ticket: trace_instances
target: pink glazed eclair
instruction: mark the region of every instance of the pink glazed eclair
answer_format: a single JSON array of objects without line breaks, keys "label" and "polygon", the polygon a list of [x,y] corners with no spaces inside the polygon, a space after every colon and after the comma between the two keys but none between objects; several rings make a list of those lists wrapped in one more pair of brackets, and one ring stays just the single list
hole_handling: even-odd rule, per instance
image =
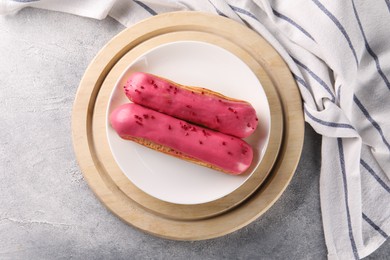
[{"label": "pink glazed eclair", "polygon": [[215,131],[204,128],[142,106],[132,103],[128,103],[116,108],[110,115],[109,120],[111,125],[121,138],[132,141],[161,152],[204,166],[230,174],[237,175],[246,171],[252,163],[253,153],[251,146],[241,139]]},{"label": "pink glazed eclair", "polygon": [[253,133],[257,127],[258,123],[255,110],[250,103],[228,97],[216,92],[204,88],[185,86],[154,75],[140,72],[134,72],[128,79],[124,88],[126,96],[133,102],[171,116],[199,125],[227,134],[242,138],[247,137]]}]

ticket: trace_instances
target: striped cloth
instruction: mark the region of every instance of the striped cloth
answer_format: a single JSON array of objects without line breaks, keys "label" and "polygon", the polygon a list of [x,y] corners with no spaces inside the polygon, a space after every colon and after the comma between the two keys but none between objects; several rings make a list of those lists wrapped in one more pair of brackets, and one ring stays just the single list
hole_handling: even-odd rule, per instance
[{"label": "striped cloth", "polygon": [[324,230],[329,259],[360,259],[375,251],[390,235],[390,120],[385,119],[390,112],[390,0],[368,1],[358,0],[336,1],[314,0],[281,1],[273,0],[200,0],[196,1],[186,0],[177,1],[169,0],[113,0],[109,1],[47,0],[36,1],[20,0],[16,1],[0,0],[0,13],[13,13],[26,6],[31,6],[72,13],[102,20],[108,14],[126,26],[130,26],[140,20],[160,13],[183,10],[193,10],[209,12],[228,17],[248,26],[259,33],[271,43],[285,59],[299,87],[304,103],[305,120],[322,136],[322,162],[320,180],[320,196]]}]

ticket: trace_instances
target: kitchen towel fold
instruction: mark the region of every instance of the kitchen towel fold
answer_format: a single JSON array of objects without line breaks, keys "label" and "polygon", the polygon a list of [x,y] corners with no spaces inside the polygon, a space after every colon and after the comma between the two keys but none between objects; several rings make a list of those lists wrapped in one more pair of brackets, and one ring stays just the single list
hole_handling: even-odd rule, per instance
[{"label": "kitchen towel fold", "polygon": [[128,27],[145,18],[162,13],[176,11],[203,11],[231,18],[251,28],[266,38],[283,57],[289,66],[300,90],[304,104],[305,120],[322,136],[322,162],[320,180],[320,193],[323,224],[329,259],[360,259],[374,252],[390,235],[390,121],[387,117],[390,113],[390,31],[388,27],[390,23],[390,2],[386,0],[371,1],[353,0],[342,1],[308,0],[286,1],[280,0],[202,0],[194,1],[152,0],[68,1],[52,0],[0,0],[0,14],[14,13],[27,6],[65,12],[98,19],[102,19],[109,15]]}]

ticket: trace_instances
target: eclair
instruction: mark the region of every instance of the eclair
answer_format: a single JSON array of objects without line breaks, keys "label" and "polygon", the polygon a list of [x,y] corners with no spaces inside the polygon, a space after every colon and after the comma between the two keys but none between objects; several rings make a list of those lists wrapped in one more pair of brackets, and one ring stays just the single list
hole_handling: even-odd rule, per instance
[{"label": "eclair", "polygon": [[128,103],[118,107],[110,114],[109,119],[111,125],[121,138],[135,142],[153,149],[194,163],[227,173],[237,175],[245,172],[251,164],[253,159],[253,151],[250,145],[243,140],[223,133],[205,128],[139,105],[134,103]]},{"label": "eclair", "polygon": [[133,102],[160,112],[186,121],[212,129],[216,131],[241,138],[247,137],[253,133],[257,127],[258,123],[255,110],[249,102],[231,98],[204,88],[185,86],[154,75],[140,72],[134,72],[128,79],[124,88],[126,96]]}]

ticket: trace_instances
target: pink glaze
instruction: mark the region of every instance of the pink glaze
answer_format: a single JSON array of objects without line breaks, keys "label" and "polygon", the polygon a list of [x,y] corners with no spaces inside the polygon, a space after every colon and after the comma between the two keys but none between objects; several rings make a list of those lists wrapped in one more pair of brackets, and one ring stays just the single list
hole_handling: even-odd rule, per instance
[{"label": "pink glaze", "polygon": [[130,76],[124,89],[127,96],[133,102],[172,116],[213,129],[217,131],[239,137],[244,138],[252,134],[258,125],[258,121],[255,110],[248,102],[242,101],[232,101],[226,100],[212,94],[208,94],[206,91],[199,93],[189,90],[176,87],[174,83],[168,81],[150,74],[140,72],[136,72]]},{"label": "pink glaze", "polygon": [[181,120],[147,108],[133,103],[129,103],[121,106],[114,110],[110,115],[110,121],[111,125],[121,138],[128,139],[133,137],[146,139],[173,149],[193,158],[200,160],[218,167],[232,174],[239,174],[245,172],[251,164],[253,157],[253,152],[251,146],[241,139],[191,124]]}]

